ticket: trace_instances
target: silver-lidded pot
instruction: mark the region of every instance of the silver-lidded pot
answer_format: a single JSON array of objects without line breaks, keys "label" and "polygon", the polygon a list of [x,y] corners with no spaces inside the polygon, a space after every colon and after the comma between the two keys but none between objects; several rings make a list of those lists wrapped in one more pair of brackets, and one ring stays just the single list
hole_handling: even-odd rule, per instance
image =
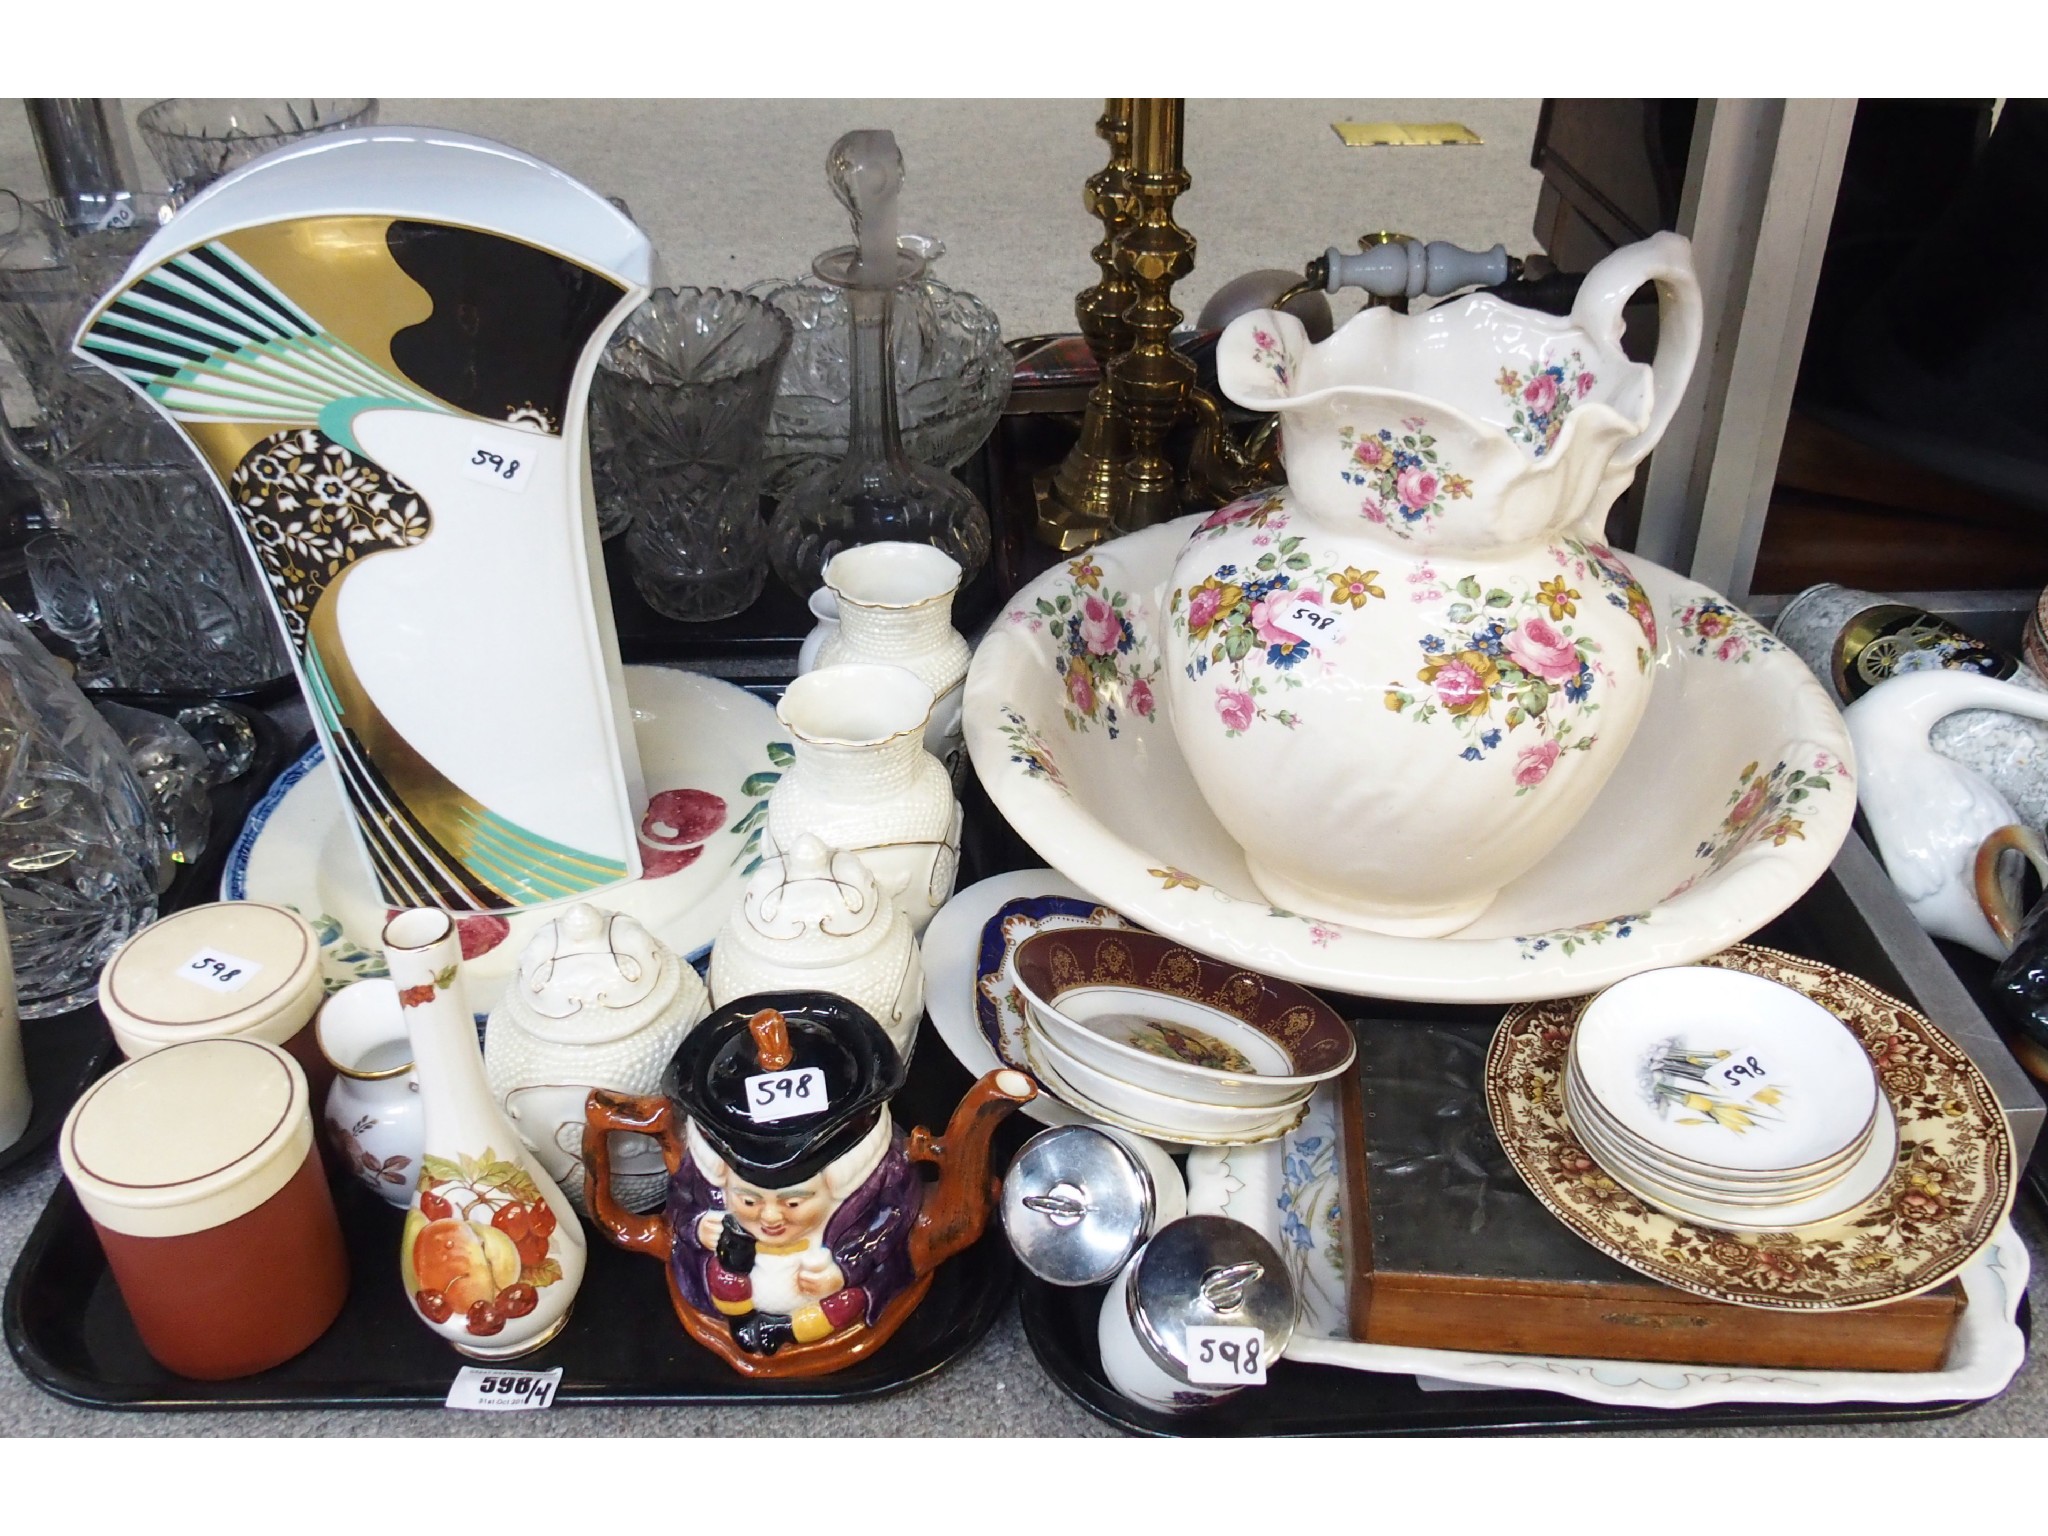
[{"label": "silver-lidded pot", "polygon": [[1113,1279],[1154,1231],[1186,1214],[1186,1187],[1180,1173],[1162,1147],[1134,1133],[1098,1126],[1066,1125],[1039,1132],[1019,1150],[1005,1179],[1000,1209],[1005,1232],[1018,1259],[1033,1275],[1051,1284],[1074,1287],[1102,1284]]},{"label": "silver-lidded pot", "polygon": [[1218,1216],[1194,1215],[1162,1226],[1106,1292],[1098,1321],[1098,1340],[1105,1372],[1116,1390],[1139,1404],[1172,1414],[1205,1407],[1240,1390],[1239,1386],[1193,1381],[1199,1348],[1195,1331],[1209,1326],[1253,1329],[1262,1363],[1277,1360],[1291,1339],[1297,1316],[1297,1293],[1281,1255],[1261,1233],[1244,1223]]}]

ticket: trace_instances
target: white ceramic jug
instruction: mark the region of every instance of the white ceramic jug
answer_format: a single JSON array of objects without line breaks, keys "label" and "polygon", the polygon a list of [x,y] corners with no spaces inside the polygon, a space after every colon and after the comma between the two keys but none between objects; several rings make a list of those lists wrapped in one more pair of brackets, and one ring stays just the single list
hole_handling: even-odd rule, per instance
[{"label": "white ceramic jug", "polygon": [[[1427,938],[1459,930],[1570,833],[1616,765],[1647,702],[1660,645],[1656,615],[1625,562],[1602,542],[1605,514],[1671,420],[1698,350],[1701,310],[1686,240],[1665,233],[1612,254],[1587,276],[1570,317],[1549,317],[1479,294],[1412,315],[1369,308],[1317,346],[1287,313],[1261,310],[1235,320],[1218,343],[1219,384],[1238,405],[1281,415],[1288,484],[1224,507],[1193,532],[1161,594],[1169,716],[1193,778],[1275,907],[1397,934]],[[1654,365],[1633,364],[1620,349],[1623,305],[1645,282],[1657,285],[1661,335]],[[1075,631],[1087,653],[1121,644],[1117,615],[1077,584]]]}]

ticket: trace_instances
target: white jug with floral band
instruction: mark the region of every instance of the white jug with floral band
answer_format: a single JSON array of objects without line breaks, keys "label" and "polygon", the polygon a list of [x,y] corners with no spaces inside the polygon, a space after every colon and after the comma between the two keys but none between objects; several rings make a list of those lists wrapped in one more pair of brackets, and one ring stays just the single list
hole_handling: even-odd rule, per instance
[{"label": "white jug with floral band", "polygon": [[[1666,233],[1613,253],[1588,275],[1569,317],[1550,317],[1479,294],[1412,315],[1368,308],[1318,346],[1291,315],[1265,309],[1241,317],[1223,333],[1217,355],[1221,390],[1242,407],[1280,413],[1288,484],[1223,507],[1191,535],[1161,596],[1168,664],[1162,676],[1174,731],[1196,783],[1276,907],[1402,935],[1437,937],[1471,923],[1500,889],[1537,864],[1578,822],[1620,758],[1647,702],[1659,649],[1657,625],[1641,586],[1603,539],[1606,514],[1673,417],[1698,353],[1702,309],[1686,240]],[[1654,364],[1635,364],[1621,351],[1622,307],[1640,286],[1656,283],[1661,331]]]}]

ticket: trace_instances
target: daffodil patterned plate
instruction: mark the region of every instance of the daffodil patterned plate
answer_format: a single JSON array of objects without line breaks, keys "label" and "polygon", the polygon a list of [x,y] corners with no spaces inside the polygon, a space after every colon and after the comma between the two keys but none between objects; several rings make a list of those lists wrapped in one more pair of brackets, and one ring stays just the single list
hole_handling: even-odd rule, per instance
[{"label": "daffodil patterned plate", "polygon": [[[1631,555],[1660,630],[1651,700],[1626,752],[1578,828],[1469,926],[1443,938],[1397,937],[1274,907],[1257,893],[1243,851],[1223,829],[1193,779],[1162,706],[1159,591],[1198,518],[1188,517],[1106,543],[1047,572],[1016,594],[979,646],[966,683],[963,726],[976,771],[997,808],[1042,857],[1091,896],[1143,927],[1214,957],[1309,986],[1368,996],[1449,1003],[1576,997],[1653,967],[1689,964],[1739,941],[1785,910],[1824,873],[1848,832],[1855,809],[1852,748],[1838,712],[1798,656],[1712,591]],[[1440,816],[1458,816],[1458,763],[1443,771]],[[1400,661],[1387,681],[1413,688],[1415,666]],[[1407,601],[1410,594],[1389,588],[1378,601]],[[1377,693],[1356,707],[1383,708]]]},{"label": "daffodil patterned plate", "polygon": [[1592,999],[1574,1031],[1570,1073],[1582,1095],[1641,1162],[1668,1165],[1680,1184],[1691,1173],[1792,1181],[1852,1159],[1869,1139],[1879,1097],[1874,1072],[1859,1043],[1837,1018],[1794,989],[1723,967],[1693,966],[1654,970],[1627,979]]},{"label": "daffodil patterned plate", "polygon": [[[639,827],[642,877],[602,894],[601,905],[640,918],[661,941],[689,959],[707,951],[758,857],[768,792],[791,757],[772,705],[728,683],[672,668],[636,666],[623,669],[648,799]],[[334,775],[317,744],[281,777],[251,813],[227,858],[220,887],[223,900],[251,899],[287,905],[308,918],[321,942],[323,979],[330,990],[358,979],[385,974],[379,939],[387,914],[349,828]],[[536,907],[512,915],[465,915],[458,918],[469,988],[480,1008],[509,982],[526,939],[554,917],[557,907]]]},{"label": "daffodil patterned plate", "polygon": [[1846,1024],[1868,1057],[1897,1124],[1897,1154],[1892,1174],[1867,1200],[1831,1220],[1778,1231],[1733,1233],[1658,1210],[1603,1170],[1571,1129],[1565,1111],[1563,1069],[1586,999],[1527,1004],[1511,1008],[1494,1035],[1483,1083],[1492,1124],[1513,1167],[1541,1202],[1584,1241],[1653,1279],[1721,1302],[1774,1310],[1850,1310],[1875,1306],[1933,1289],[1968,1264],[2006,1220],[2014,1194],[2014,1155],[2004,1116],[1986,1080],[1964,1052],[1913,1009],[1840,970],[1764,948],[1741,946],[1705,962],[1794,987]]},{"label": "daffodil patterned plate", "polygon": [[1290,1360],[1467,1386],[1545,1391],[1610,1406],[1677,1410],[1727,1404],[1823,1405],[1833,1403],[1909,1404],[1984,1400],[2005,1390],[2025,1361],[2028,1341],[2015,1320],[2030,1274],[2030,1256],[2008,1220],[1999,1224],[1987,1245],[1956,1274],[1967,1302],[1942,1370],[1932,1372],[1868,1372],[1790,1368],[1748,1368],[1439,1349],[1363,1342],[1349,1336],[1343,1236],[1341,1116],[1337,1086],[1325,1084],[1312,1098],[1304,1122],[1280,1141],[1229,1153],[1232,1183],[1264,1196],[1263,1209],[1245,1209],[1242,1217],[1259,1225],[1287,1261],[1302,1303],[1302,1316],[1284,1354]]}]

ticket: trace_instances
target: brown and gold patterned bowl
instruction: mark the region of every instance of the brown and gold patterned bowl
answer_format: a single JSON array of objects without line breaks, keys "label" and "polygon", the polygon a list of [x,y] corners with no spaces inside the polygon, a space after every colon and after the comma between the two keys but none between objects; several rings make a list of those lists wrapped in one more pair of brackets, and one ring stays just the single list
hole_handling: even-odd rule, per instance
[{"label": "brown and gold patterned bowl", "polygon": [[1015,952],[1015,971],[1033,1026],[1066,1054],[1105,1074],[1144,1089],[1199,1103],[1243,1107],[1284,1105],[1301,1099],[1315,1084],[1344,1072],[1357,1050],[1350,1028],[1327,1004],[1299,986],[1205,957],[1171,940],[1131,930],[1069,929],[1044,932],[1027,939]]}]

